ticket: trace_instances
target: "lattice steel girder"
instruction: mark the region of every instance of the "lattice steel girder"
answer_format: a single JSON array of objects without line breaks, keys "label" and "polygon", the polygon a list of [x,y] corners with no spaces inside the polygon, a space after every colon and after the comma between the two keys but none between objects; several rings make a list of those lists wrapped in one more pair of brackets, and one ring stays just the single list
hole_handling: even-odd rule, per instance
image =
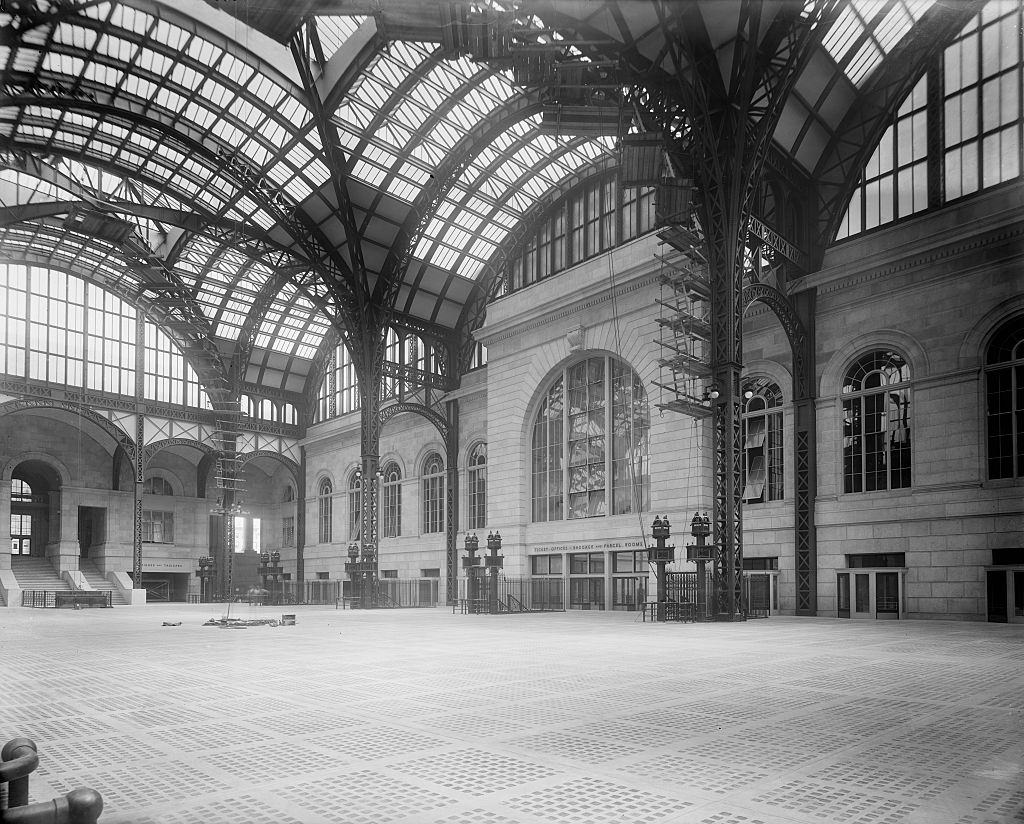
[{"label": "lattice steel girder", "polygon": [[835,236],[854,189],[858,186],[864,168],[897,109],[919,80],[928,67],[972,18],[978,13],[988,0],[962,0],[956,3],[935,3],[914,25],[913,36],[905,37],[889,53],[871,75],[867,85],[835,131],[814,172],[818,195],[818,235],[815,244],[818,260],[812,262],[812,271],[818,266],[825,249]]},{"label": "lattice steel girder", "polygon": [[356,225],[352,204],[347,187],[346,161],[337,129],[330,120],[330,112],[325,110],[318,85],[312,75],[312,60],[308,31],[311,24],[308,20],[291,40],[291,49],[299,74],[302,80],[307,104],[317,128],[321,144],[325,150],[325,161],[331,173],[332,188],[337,200],[336,213],[340,218],[346,234],[347,250],[355,283],[360,285],[356,295],[365,302],[369,293],[368,279],[362,252],[361,236]]}]

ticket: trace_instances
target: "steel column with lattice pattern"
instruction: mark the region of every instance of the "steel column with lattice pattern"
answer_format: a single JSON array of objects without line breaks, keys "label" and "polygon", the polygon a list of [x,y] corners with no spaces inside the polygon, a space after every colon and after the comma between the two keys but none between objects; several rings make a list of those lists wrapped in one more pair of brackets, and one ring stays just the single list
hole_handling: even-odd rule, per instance
[{"label": "steel column with lattice pattern", "polygon": [[457,535],[459,527],[459,497],[460,491],[458,465],[459,443],[459,402],[457,398],[446,402],[446,414],[448,425],[447,436],[445,440],[446,450],[447,481],[446,490],[446,550],[445,557],[446,603],[450,605],[455,604],[458,595],[457,590],[458,559]]}]

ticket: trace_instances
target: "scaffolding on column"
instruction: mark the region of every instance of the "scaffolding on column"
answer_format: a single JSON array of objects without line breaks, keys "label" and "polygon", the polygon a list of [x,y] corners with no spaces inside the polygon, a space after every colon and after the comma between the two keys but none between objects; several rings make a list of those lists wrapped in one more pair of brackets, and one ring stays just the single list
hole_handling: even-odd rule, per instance
[{"label": "scaffolding on column", "polygon": [[711,308],[711,290],[706,261],[700,250],[701,240],[694,231],[678,223],[666,227],[658,233],[660,250],[656,255],[660,265],[659,279],[662,286],[662,296],[656,300],[662,311],[658,321],[661,331],[656,342],[663,348],[663,356],[659,360],[662,378],[654,383],[669,394],[669,400],[656,404],[660,409],[677,412],[701,419],[711,415],[710,314]]}]

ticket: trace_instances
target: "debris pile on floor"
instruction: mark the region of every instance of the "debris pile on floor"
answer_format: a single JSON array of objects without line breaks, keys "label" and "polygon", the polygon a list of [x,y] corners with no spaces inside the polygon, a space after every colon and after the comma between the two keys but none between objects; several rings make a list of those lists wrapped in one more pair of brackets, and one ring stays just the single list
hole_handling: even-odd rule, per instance
[{"label": "debris pile on floor", "polygon": [[217,626],[221,628],[242,629],[252,626],[258,626],[267,625],[277,627],[281,622],[276,619],[263,618],[245,619],[224,617],[226,618],[211,618],[202,625],[205,626]]}]

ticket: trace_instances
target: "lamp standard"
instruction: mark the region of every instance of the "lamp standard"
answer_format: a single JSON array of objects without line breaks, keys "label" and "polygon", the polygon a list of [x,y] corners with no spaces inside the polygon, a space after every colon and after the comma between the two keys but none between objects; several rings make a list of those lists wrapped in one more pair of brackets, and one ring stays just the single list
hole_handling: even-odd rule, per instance
[{"label": "lamp standard", "polygon": [[350,576],[351,586],[351,595],[353,599],[361,599],[361,594],[360,589],[361,577],[358,570],[359,546],[354,542],[349,545],[347,552],[349,560],[345,565],[345,571]]},{"label": "lamp standard", "polygon": [[215,574],[214,561],[212,557],[205,556],[198,559],[198,563],[199,567],[195,573],[200,580],[200,603],[206,603],[210,600],[209,585],[209,581]]},{"label": "lamp standard", "polygon": [[479,546],[479,540],[476,535],[467,533],[464,540],[464,547],[468,557],[463,558],[462,565],[466,571],[467,579],[467,599],[469,612],[474,613],[479,611],[477,602],[479,585],[478,580],[482,572],[480,565],[483,559],[476,556]]},{"label": "lamp standard", "polygon": [[503,566],[503,557],[498,554],[502,545],[502,539],[497,529],[494,533],[488,533],[487,547],[490,554],[484,560],[489,576],[489,587],[488,608],[490,615],[499,613],[498,600],[498,572]]},{"label": "lamp standard", "polygon": [[666,565],[674,560],[674,546],[666,546],[666,541],[670,536],[670,524],[667,516],[662,518],[656,517],[652,525],[652,535],[656,542],[656,546],[649,549],[649,560],[656,563],[657,608],[656,620],[660,622],[665,621],[666,593]]},{"label": "lamp standard", "polygon": [[262,588],[268,591],[269,599],[269,603],[275,603],[275,593],[277,589],[276,584],[283,579],[283,570],[280,564],[280,552],[275,551],[272,553],[263,552],[261,556],[261,562],[259,566],[258,571],[262,581]]},{"label": "lamp standard", "polygon": [[696,620],[707,620],[707,597],[706,562],[714,560],[715,545],[705,543],[710,533],[710,518],[706,512],[702,515],[697,511],[691,522],[691,533],[696,539],[697,543],[687,545],[687,562],[696,562],[697,568],[696,588],[697,610],[695,616]]}]

